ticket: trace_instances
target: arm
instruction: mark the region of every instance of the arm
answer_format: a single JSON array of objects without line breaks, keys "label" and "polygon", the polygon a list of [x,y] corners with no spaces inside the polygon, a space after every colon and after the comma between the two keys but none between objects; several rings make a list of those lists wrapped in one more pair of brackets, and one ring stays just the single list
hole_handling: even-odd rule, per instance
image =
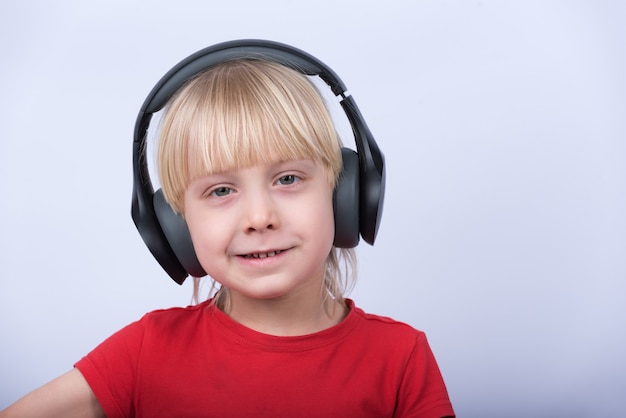
[{"label": "arm", "polygon": [[61,417],[65,418],[78,417],[105,417],[99,403],[84,377],[77,369],[73,369],[43,386],[26,395],[0,413],[0,418],[23,417]]}]

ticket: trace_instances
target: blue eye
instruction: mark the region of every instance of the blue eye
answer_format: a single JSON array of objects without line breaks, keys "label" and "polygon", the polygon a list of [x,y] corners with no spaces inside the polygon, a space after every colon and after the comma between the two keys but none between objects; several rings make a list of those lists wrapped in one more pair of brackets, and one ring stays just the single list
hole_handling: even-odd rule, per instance
[{"label": "blue eye", "polygon": [[290,185],[296,182],[297,178],[297,176],[293,175],[285,175],[281,177],[280,177],[278,181],[278,183],[282,184],[283,185]]},{"label": "blue eye", "polygon": [[212,190],[210,194],[218,197],[222,197],[226,196],[232,192],[232,189],[228,187],[224,186],[223,187],[219,187],[213,190]]}]

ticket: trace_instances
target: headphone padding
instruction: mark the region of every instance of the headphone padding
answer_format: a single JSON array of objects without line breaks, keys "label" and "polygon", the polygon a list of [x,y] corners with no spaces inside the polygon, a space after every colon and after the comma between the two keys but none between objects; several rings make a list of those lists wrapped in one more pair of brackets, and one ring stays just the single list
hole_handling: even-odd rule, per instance
[{"label": "headphone padding", "polygon": [[193,277],[202,277],[207,274],[202,267],[196,255],[191,237],[186,223],[181,215],[177,214],[167,202],[160,188],[153,195],[154,210],[162,230],[167,240],[179,261],[188,273]]},{"label": "headphone padding", "polygon": [[359,243],[359,197],[360,193],[359,180],[360,175],[359,168],[359,160],[356,152],[347,148],[342,148],[342,153],[343,167],[338,179],[334,194],[334,208],[335,230],[334,246],[341,248],[353,248]]}]

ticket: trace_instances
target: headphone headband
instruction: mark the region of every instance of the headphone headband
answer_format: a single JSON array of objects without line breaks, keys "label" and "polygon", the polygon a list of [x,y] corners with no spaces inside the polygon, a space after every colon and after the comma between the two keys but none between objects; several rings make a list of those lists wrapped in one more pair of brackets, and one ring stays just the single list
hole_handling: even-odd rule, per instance
[{"label": "headphone headband", "polygon": [[301,73],[312,76],[318,76],[328,84],[336,96],[343,95],[346,91],[345,85],[333,70],[311,55],[303,51],[278,42],[258,40],[235,40],[208,47],[197,52],[182,61],[163,76],[145,100],[141,109],[142,113],[155,113],[162,109],[170,98],[190,79],[217,64],[228,61],[240,59],[258,59],[275,62],[293,69]]}]

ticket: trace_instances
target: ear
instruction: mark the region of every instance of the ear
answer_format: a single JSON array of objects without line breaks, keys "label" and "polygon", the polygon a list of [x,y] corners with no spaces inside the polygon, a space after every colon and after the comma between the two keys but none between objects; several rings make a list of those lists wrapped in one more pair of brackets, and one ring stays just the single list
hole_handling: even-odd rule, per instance
[{"label": "ear", "polygon": [[155,213],[161,228],[166,238],[176,257],[188,274],[194,277],[204,277],[206,273],[200,264],[195,252],[189,230],[182,216],[175,212],[171,206],[166,201],[161,188],[154,193],[153,200]]},{"label": "ear", "polygon": [[342,153],[343,167],[338,179],[334,194],[334,211],[335,231],[334,246],[341,248],[353,248],[359,243],[359,196],[360,192],[359,183],[359,162],[357,152],[347,148],[342,148]]}]

